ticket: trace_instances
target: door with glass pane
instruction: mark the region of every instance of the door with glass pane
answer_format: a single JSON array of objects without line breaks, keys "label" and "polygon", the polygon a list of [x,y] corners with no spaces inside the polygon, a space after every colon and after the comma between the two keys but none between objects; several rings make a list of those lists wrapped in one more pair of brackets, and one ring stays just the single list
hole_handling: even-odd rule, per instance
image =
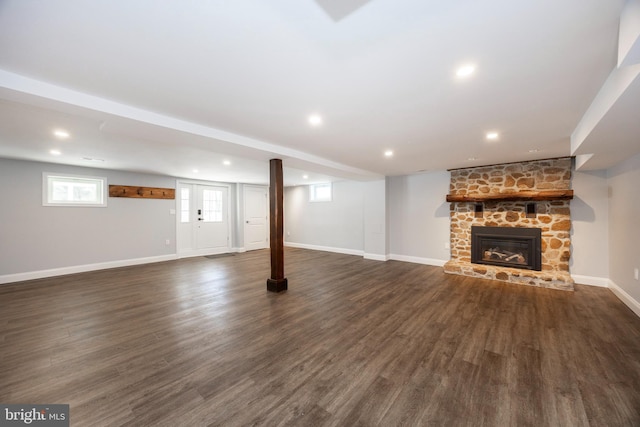
[{"label": "door with glass pane", "polygon": [[228,188],[221,186],[182,183],[178,186],[179,202],[178,234],[178,253],[181,257],[216,254],[230,252],[228,206]]},{"label": "door with glass pane", "polygon": [[223,253],[228,247],[228,218],[227,205],[228,191],[226,187],[221,187],[198,185],[196,188],[196,226],[195,241],[196,249],[224,249]]}]

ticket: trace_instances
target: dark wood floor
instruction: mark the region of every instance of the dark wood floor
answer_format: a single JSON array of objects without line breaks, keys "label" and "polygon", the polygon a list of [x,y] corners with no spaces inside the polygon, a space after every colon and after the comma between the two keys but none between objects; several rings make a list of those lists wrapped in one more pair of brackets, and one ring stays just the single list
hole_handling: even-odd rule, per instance
[{"label": "dark wood floor", "polygon": [[441,268],[391,261],[383,263],[352,256],[287,248],[285,265],[290,290],[279,295],[265,292],[269,268],[268,250],[210,259],[202,257],[0,286],[0,403],[69,403],[72,426],[340,425],[601,426],[640,426],[640,320],[607,289],[579,286],[571,293],[444,275]]}]

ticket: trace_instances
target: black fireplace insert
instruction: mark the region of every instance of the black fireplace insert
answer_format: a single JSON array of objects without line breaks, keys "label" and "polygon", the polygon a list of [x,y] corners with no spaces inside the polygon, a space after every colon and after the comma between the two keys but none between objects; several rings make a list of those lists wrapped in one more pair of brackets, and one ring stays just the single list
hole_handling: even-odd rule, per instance
[{"label": "black fireplace insert", "polygon": [[471,263],[501,266],[541,271],[541,228],[471,226]]}]

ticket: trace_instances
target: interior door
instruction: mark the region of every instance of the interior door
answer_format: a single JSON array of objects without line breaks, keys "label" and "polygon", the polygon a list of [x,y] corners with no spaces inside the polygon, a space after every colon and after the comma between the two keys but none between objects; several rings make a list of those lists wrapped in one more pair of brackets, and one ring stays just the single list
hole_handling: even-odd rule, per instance
[{"label": "interior door", "polygon": [[196,220],[194,223],[195,241],[195,249],[199,251],[205,251],[211,254],[229,252],[229,246],[228,201],[228,188],[208,185],[197,185],[195,189],[196,197],[196,205],[195,210]]},{"label": "interior door", "polygon": [[268,189],[264,187],[244,186],[243,196],[244,200],[244,246],[246,250],[253,250],[267,248],[269,244],[268,233]]}]

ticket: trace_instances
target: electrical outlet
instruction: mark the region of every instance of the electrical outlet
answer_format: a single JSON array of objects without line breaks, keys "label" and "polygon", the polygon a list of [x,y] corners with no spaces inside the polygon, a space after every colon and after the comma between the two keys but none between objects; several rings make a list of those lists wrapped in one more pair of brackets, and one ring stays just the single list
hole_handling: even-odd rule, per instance
[{"label": "electrical outlet", "polygon": [[635,280],[639,280],[639,270],[640,269],[636,268],[634,270],[634,278]]},{"label": "electrical outlet", "polygon": [[444,244],[444,248],[446,249],[450,249],[450,242],[445,242]]},{"label": "electrical outlet", "polygon": [[170,239],[166,239],[165,242],[166,245],[170,245]]}]

